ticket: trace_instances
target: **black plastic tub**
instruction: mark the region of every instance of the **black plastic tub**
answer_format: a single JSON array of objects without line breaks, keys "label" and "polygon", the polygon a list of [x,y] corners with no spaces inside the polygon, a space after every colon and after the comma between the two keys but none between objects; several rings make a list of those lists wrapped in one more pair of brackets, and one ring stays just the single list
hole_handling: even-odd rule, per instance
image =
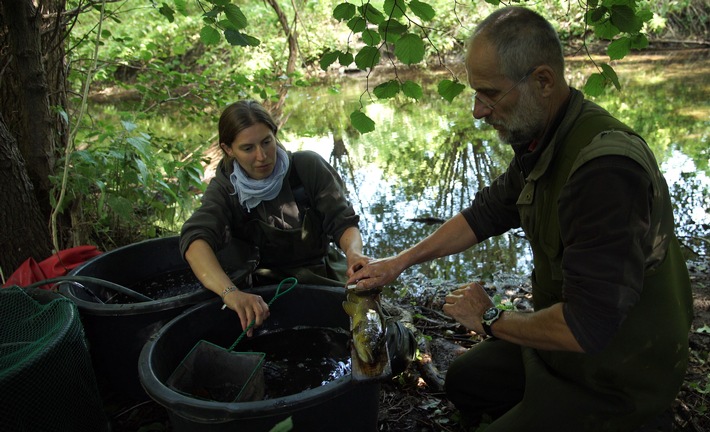
[{"label": "black plastic tub", "polygon": [[[149,396],[167,409],[172,431],[269,431],[278,423],[290,417],[293,423],[293,431],[350,431],[364,432],[377,430],[379,382],[354,382],[349,373],[326,384],[293,394],[271,399],[243,402],[220,402],[201,399],[175,391],[166,385],[167,380],[194,346],[202,339],[227,348],[240,332],[241,328],[237,314],[230,310],[221,310],[222,302],[218,299],[206,301],[187,310],[160,329],[153,338],[146,343],[140,355],[139,372],[141,383]],[[343,287],[299,285],[272,304],[270,316],[261,330],[310,327],[349,329],[349,318],[341,307],[345,296]],[[276,293],[276,285],[254,289],[268,302]]]},{"label": "black plastic tub", "polygon": [[[166,323],[189,307],[214,297],[214,293],[204,288],[194,276],[180,254],[178,246],[178,236],[147,240],[112,250],[87,261],[70,272],[68,276],[87,276],[109,281],[150,296],[153,301],[137,302],[119,295],[103,285],[82,282],[81,286],[71,283],[62,283],[59,287],[60,293],[72,300],[77,305],[88,339],[92,360],[97,377],[102,386],[125,396],[138,400],[148,399],[140,384],[138,376],[138,360],[142,347],[149,338]],[[157,285],[166,288],[155,292],[151,291]]]}]

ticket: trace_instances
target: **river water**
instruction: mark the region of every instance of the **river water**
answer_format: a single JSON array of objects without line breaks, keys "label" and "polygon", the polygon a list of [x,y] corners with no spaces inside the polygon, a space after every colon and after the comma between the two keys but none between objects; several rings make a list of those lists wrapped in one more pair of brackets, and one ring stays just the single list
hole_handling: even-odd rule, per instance
[{"label": "river water", "polygon": [[[319,153],[336,167],[347,184],[351,199],[361,216],[366,253],[375,258],[394,254],[424,238],[439,226],[439,221],[452,217],[470,202],[475,193],[503,171],[508,164],[513,152],[498,141],[494,129],[470,117],[470,89],[451,103],[439,98],[434,87],[441,74],[425,75],[424,97],[417,103],[404,98],[383,102],[371,99],[364,93],[367,84],[363,76],[344,76],[319,86],[290,91],[284,111],[288,118],[280,137],[289,150],[310,149]],[[707,256],[710,215],[708,152],[710,131],[709,75],[710,63],[707,50],[670,53],[647,53],[613,64],[622,82],[622,92],[610,91],[593,99],[642,134],[655,154],[671,189],[679,235],[689,257]],[[520,230],[513,230],[505,235],[488,240],[466,252],[417,266],[405,275],[445,281],[487,280],[500,275],[527,275],[531,268],[531,254]],[[363,100],[365,113],[377,123],[375,131],[361,136],[349,125],[347,115],[359,106],[359,100]],[[582,58],[567,61],[571,85],[580,88],[589,72],[589,62]],[[392,77],[370,76],[370,89],[380,80]]]}]

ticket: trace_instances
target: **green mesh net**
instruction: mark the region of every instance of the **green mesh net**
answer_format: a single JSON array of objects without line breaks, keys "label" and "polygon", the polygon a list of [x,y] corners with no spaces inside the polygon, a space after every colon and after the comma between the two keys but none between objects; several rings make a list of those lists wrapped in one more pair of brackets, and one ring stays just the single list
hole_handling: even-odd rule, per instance
[{"label": "green mesh net", "polygon": [[16,286],[0,289],[0,429],[11,431],[108,431],[109,427],[103,408],[90,358],[86,339],[77,308],[70,300],[50,291],[35,289],[24,290]]}]

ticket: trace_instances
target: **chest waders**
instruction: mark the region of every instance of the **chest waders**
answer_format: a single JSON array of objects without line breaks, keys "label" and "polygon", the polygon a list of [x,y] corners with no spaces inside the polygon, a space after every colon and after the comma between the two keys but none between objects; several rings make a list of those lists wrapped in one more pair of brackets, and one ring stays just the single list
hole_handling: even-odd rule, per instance
[{"label": "chest waders", "polygon": [[289,178],[289,183],[299,210],[304,214],[301,227],[292,229],[283,229],[275,227],[257,218],[245,213],[243,215],[247,243],[259,247],[260,263],[255,273],[255,282],[259,285],[276,283],[288,277],[296,277],[301,284],[339,286],[343,284],[347,265],[344,256],[331,246],[329,238],[322,229],[322,220],[312,206],[296,169],[298,162],[294,156],[292,169]]},{"label": "chest waders", "polygon": [[[523,349],[526,377],[524,402],[495,423],[496,431],[524,420],[527,410],[534,410],[536,395],[549,394],[561,405],[555,408],[536,405],[559,419],[550,420],[562,430],[566,427],[590,425],[590,430],[632,430],[649,417],[661,412],[669,406],[680,387],[686,370],[688,357],[688,333],[692,317],[692,300],[688,275],[678,242],[671,230],[666,257],[654,268],[645,272],[642,292],[639,302],[632,308],[608,347],[598,354],[582,354],[566,352]],[[562,256],[564,249],[561,240],[557,206],[560,192],[576,168],[593,158],[608,155],[620,155],[629,157],[638,163],[650,174],[653,184],[652,227],[659,227],[662,220],[672,220],[672,210],[668,202],[667,189],[650,150],[640,139],[615,139],[611,136],[601,139],[604,131],[620,131],[634,135],[633,131],[596,105],[588,104],[583,109],[574,126],[561,142],[548,146],[528,178],[517,203],[523,227],[533,250],[534,271],[532,276],[533,300],[536,311],[563,300]],[[539,430],[528,424],[525,430]]]}]

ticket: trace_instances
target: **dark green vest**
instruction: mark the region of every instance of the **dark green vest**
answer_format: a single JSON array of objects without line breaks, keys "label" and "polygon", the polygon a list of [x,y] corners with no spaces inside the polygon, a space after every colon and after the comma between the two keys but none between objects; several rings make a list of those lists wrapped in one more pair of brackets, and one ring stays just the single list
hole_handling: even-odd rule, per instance
[{"label": "dark green vest", "polygon": [[688,360],[688,333],[692,319],[692,298],[687,270],[672,224],[673,216],[666,184],[650,149],[632,130],[590,101],[572,103],[573,118],[566,118],[561,128],[563,136],[556,136],[543,153],[529,176],[517,202],[523,227],[533,250],[534,271],[532,278],[534,307],[537,311],[564,300],[562,262],[564,250],[560,234],[558,204],[560,192],[576,169],[589,160],[606,155],[622,155],[633,159],[649,173],[653,182],[652,231],[653,244],[644,245],[658,255],[657,262],[645,272],[642,292],[639,302],[631,310],[610,344],[601,352],[593,355],[565,352],[537,351],[548,366],[563,379],[608,395],[620,404],[628,404],[629,412],[662,409],[673,400],[683,380]]}]

